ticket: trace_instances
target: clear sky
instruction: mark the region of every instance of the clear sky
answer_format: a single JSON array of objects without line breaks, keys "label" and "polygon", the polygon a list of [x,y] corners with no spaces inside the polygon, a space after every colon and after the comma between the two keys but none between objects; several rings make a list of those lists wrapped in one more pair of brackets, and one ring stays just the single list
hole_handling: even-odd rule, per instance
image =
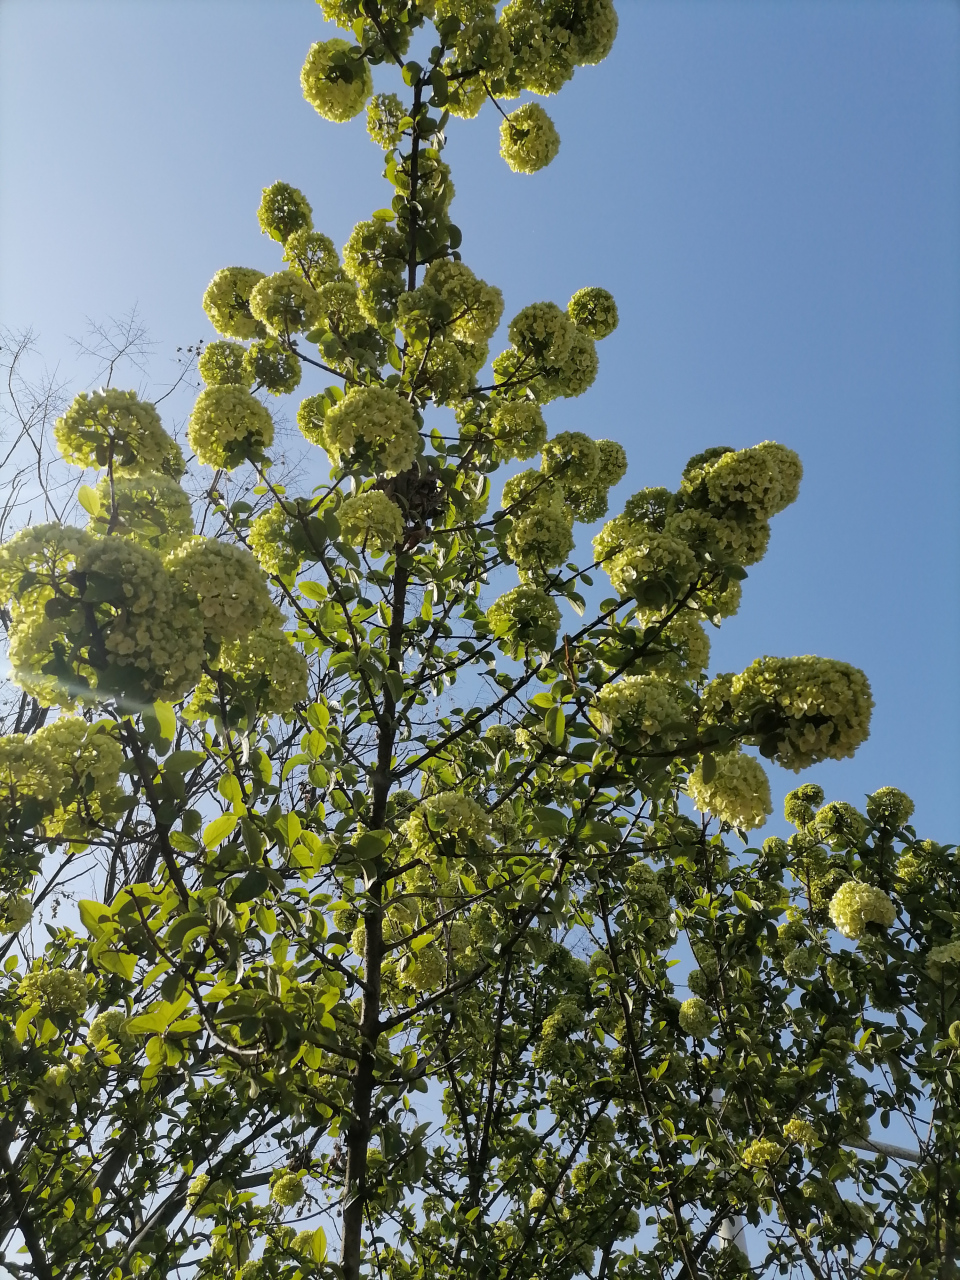
[{"label": "clear sky", "polygon": [[[854,760],[808,771],[833,797],[856,801],[879,785],[897,784],[914,796],[923,833],[952,843],[960,834],[955,805],[960,770],[960,239],[960,6],[941,0],[620,0],[621,35],[603,66],[584,70],[547,106],[564,139],[556,162],[533,178],[510,173],[497,154],[497,118],[489,106],[475,123],[453,123],[450,143],[465,261],[505,292],[508,317],[529,301],[566,298],[582,284],[603,284],[617,295],[622,325],[601,347],[601,376],[586,397],[549,406],[549,425],[621,440],[631,468],[613,503],[646,484],[676,485],[686,457],[714,443],[742,447],[773,437],[800,451],[807,471],[798,504],[776,519],[770,552],[745,585],[745,606],[714,641],[714,669],[740,669],[760,654],[820,653],[865,668],[877,700],[872,738]],[[158,343],[153,374],[166,378],[177,346],[213,336],[199,303],[214,270],[233,263],[278,270],[276,247],[259,234],[255,214],[261,187],[280,177],[306,190],[318,225],[342,244],[355,221],[388,201],[379,157],[360,120],[340,127],[321,121],[301,99],[297,75],[310,41],[331,34],[311,0],[0,0],[0,320],[37,329],[48,361],[71,365],[70,335],[135,303]],[[773,769],[777,798],[797,780]]]}]

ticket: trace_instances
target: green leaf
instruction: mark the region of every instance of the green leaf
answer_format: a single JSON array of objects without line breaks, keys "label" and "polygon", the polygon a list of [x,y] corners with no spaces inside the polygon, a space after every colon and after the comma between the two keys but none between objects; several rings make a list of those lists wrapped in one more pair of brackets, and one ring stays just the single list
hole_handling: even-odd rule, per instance
[{"label": "green leaf", "polygon": [[703,780],[705,784],[711,782],[716,775],[717,768],[716,759],[714,755],[710,753],[706,753],[702,756],[701,771]]},{"label": "green leaf", "polygon": [[177,725],[175,712],[173,706],[166,702],[157,700],[152,707],[152,713],[158,724],[162,737],[170,741],[174,740]]},{"label": "green leaf", "polygon": [[545,725],[549,742],[555,746],[560,746],[563,742],[565,735],[566,723],[563,709],[558,706],[553,706],[546,712]]},{"label": "green leaf", "polygon": [[233,904],[241,904],[258,897],[262,894],[269,884],[269,879],[265,871],[260,868],[252,868],[243,877],[229,898]]},{"label": "green leaf", "polygon": [[110,908],[101,903],[89,900],[79,900],[78,907],[81,923],[93,937],[99,937],[103,931],[102,924],[111,918],[112,913]]},{"label": "green leaf", "polygon": [[133,979],[137,962],[137,957],[129,952],[104,950],[94,954],[95,962],[100,968],[119,975],[129,981]]},{"label": "green leaf", "polygon": [[222,815],[211,822],[203,829],[203,843],[205,848],[210,849],[217,847],[231,834],[237,825],[239,819],[237,814],[231,813]]},{"label": "green leaf", "polygon": [[95,517],[100,513],[101,507],[100,497],[96,490],[90,486],[85,484],[80,486],[77,496],[81,507],[93,517]]}]

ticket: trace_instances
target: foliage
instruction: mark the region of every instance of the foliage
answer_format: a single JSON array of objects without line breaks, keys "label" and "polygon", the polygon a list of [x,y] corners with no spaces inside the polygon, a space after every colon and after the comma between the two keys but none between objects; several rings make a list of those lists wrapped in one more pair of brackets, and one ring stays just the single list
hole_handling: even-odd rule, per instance
[{"label": "foliage", "polygon": [[[236,266],[217,272],[203,303],[220,339],[202,352],[188,472],[154,405],[110,386],[61,406],[52,392],[25,410],[13,352],[10,384],[24,442],[37,448],[52,411],[64,462],[96,472],[95,488],[44,477],[45,522],[13,533],[0,548],[0,577],[14,684],[0,750],[0,985],[2,1265],[15,1277],[185,1276],[272,1280],[372,1275],[400,1280],[738,1276],[748,1264],[723,1224],[749,1222],[753,1273],[917,1277],[956,1273],[960,902],[956,849],[917,838],[907,796],[885,786],[859,810],[802,784],[786,802],[794,836],[747,843],[771,808],[761,756],[793,769],[850,755],[867,735],[872,702],[864,674],[839,660],[769,657],[709,680],[707,630],[736,612],[748,567],[767,551],[771,519],[798,496],[801,462],[781,444],[710,448],[691,460],[674,490],[641,488],[595,535],[593,563],[573,564],[574,525],[599,521],[627,463],[621,445],[568,431],[549,439],[543,405],[587,391],[618,312],[599,286],[521,309],[489,367],[503,296],[464,265],[443,149],[448,120],[529,91],[548,95],[610,50],[617,21],[606,0],[424,0],[320,0],[348,36],[312,46],[301,78],[307,100],[332,121],[362,112],[382,63],[400,65],[407,94],[372,98],[367,121],[394,192],[390,207],[357,224],[340,259],[302,192],[281,181],[264,191],[259,224],[284,252],[274,275]],[[298,406],[304,448],[326,451],[330,478],[311,493],[289,496],[272,456],[273,418],[261,395],[289,393],[306,367],[335,380]],[[550,162],[560,141],[542,106],[528,102],[504,118],[503,155],[523,173]],[[871,1133],[873,1118],[909,1134],[916,1160]],[[507,476],[498,506],[489,502],[494,472],[540,455],[540,465]],[[75,491],[87,526],[67,520]]]}]

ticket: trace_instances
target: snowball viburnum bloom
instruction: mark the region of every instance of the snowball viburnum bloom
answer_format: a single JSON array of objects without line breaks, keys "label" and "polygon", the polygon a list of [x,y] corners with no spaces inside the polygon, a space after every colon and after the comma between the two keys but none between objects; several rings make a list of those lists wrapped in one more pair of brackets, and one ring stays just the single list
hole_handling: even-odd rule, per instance
[{"label": "snowball viburnum bloom", "polygon": [[830,901],[829,914],[839,932],[848,938],[856,940],[865,936],[867,924],[876,924],[886,928],[890,927],[896,919],[896,908],[890,897],[879,888],[851,880],[842,884]]}]

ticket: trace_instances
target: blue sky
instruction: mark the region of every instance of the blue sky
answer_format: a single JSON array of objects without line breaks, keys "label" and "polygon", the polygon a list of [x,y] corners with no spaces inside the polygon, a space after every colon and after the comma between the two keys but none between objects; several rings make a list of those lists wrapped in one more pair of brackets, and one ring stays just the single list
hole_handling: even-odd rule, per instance
[{"label": "blue sky", "polygon": [[[452,127],[450,146],[465,261],[505,292],[508,316],[532,300],[566,298],[585,283],[609,286],[620,304],[621,328],[601,346],[601,377],[586,397],[550,406],[549,425],[621,440],[632,464],[618,498],[648,484],[676,485],[686,457],[713,443],[746,446],[773,437],[799,450],[807,471],[798,504],[776,519],[768,558],[749,573],[743,609],[714,640],[715,669],[740,669],[759,654],[821,653],[865,668],[877,700],[872,738],[854,760],[809,771],[835,797],[855,801],[880,785],[899,784],[915,798],[923,832],[947,842],[959,837],[954,804],[960,768],[960,445],[960,7],[945,0],[620,0],[621,35],[606,64],[584,70],[547,106],[564,140],[555,164],[533,178],[512,174],[499,158],[495,113]],[[359,120],[340,128],[320,120],[299,96],[298,72],[310,42],[325,35],[319,9],[308,0],[4,0],[0,7],[0,320],[37,329],[47,360],[71,368],[70,334],[136,304],[157,341],[153,375],[166,379],[177,346],[212,336],[199,301],[214,270],[235,263],[277,270],[275,246],[260,236],[255,217],[261,187],[280,177],[302,187],[313,202],[317,224],[342,244],[355,221],[387,202],[378,153]],[[778,797],[797,780],[774,769]]]}]

